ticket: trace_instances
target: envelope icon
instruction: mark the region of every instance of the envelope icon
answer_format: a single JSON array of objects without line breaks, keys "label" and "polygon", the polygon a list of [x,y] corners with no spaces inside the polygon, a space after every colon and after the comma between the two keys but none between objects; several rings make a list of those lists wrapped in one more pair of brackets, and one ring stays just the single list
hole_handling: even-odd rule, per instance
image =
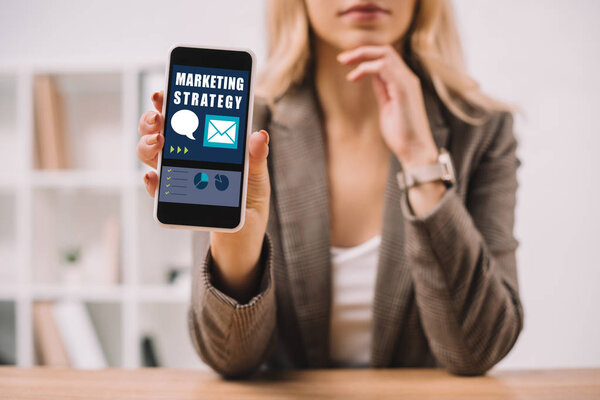
[{"label": "envelope icon", "polygon": [[239,117],[228,116],[206,115],[205,118],[205,126],[203,144],[206,147],[211,147],[236,149],[238,145]]}]

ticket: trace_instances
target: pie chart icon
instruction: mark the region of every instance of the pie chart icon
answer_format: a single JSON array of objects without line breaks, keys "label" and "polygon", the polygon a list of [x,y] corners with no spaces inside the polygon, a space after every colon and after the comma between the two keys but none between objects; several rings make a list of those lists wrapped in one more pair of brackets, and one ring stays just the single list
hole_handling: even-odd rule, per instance
[{"label": "pie chart icon", "polygon": [[229,184],[229,180],[226,175],[221,174],[217,174],[214,179],[215,183],[215,187],[220,191],[223,191],[227,189]]},{"label": "pie chart icon", "polygon": [[209,179],[207,174],[203,172],[197,173],[194,177],[193,181],[196,188],[201,190],[207,187]]}]

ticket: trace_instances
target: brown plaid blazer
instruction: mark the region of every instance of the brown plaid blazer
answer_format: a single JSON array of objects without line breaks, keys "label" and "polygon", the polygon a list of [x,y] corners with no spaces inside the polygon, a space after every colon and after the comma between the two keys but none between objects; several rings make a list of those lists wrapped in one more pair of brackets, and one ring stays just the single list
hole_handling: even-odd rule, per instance
[{"label": "brown plaid blazer", "polygon": [[[374,300],[373,337],[370,362],[371,367],[444,367],[456,374],[482,374],[502,359],[513,346],[522,328],[523,310],[519,300],[515,254],[518,243],[513,236],[515,197],[517,187],[516,172],[520,163],[515,153],[517,143],[512,130],[512,117],[507,113],[495,113],[482,125],[472,126],[451,115],[431,90],[424,90],[426,108],[435,143],[449,150],[456,168],[457,184],[446,192],[440,203],[427,215],[417,218],[411,212],[406,196],[397,186],[396,175],[402,166],[394,157],[389,173],[385,197],[383,229]],[[278,99],[274,113],[260,99],[255,103],[254,130],[266,128],[271,137],[268,161],[272,188],[270,215],[261,258],[262,279],[259,291],[247,304],[242,304],[214,286],[211,276],[212,262],[206,233],[194,233],[194,265],[192,298],[189,313],[189,326],[193,343],[201,358],[216,371],[226,377],[244,376],[264,366],[275,368],[329,368],[329,329],[331,300],[330,233],[325,138],[314,90],[310,85],[301,85]]]}]

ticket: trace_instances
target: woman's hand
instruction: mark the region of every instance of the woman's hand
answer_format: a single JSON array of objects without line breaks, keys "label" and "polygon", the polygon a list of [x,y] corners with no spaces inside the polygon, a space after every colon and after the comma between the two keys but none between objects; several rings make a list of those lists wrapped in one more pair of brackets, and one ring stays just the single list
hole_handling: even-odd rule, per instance
[{"label": "woman's hand", "polygon": [[419,79],[407,66],[397,52],[392,46],[364,46],[340,53],[337,58],[342,64],[350,66],[357,65],[346,77],[351,81],[358,81],[368,76],[372,76],[373,85],[380,112],[379,116],[381,132],[388,146],[401,161],[405,170],[414,166],[431,164],[436,161],[438,152],[430,130]]},{"label": "woman's hand", "polygon": [[[234,233],[211,232],[210,236],[211,252],[216,265],[215,276],[219,286],[229,295],[241,302],[245,302],[250,299],[257,289],[259,275],[257,266],[261,252],[269,214],[270,186],[267,162],[269,135],[265,130],[252,133],[249,140],[249,167],[245,223],[242,229]],[[139,130],[141,137],[137,146],[137,155],[140,160],[155,169],[160,151],[164,145],[164,137],[161,133],[164,122],[164,118],[161,114],[163,103],[163,92],[155,92],[152,97],[152,101],[156,110],[145,112],[141,117],[139,123]],[[158,182],[157,172],[152,171],[145,174],[144,179],[146,189],[150,195],[154,196]]]},{"label": "woman's hand", "polygon": [[[388,44],[384,46],[364,46],[338,54],[338,61],[347,66],[358,65],[346,76],[349,81],[358,81],[367,76],[372,76],[373,85],[379,108],[380,129],[386,143],[402,164],[403,169],[407,170],[421,166],[433,164],[437,161],[438,151],[429,126],[420,81],[418,77],[411,71],[394,48]],[[438,204],[445,191],[445,185],[440,181],[417,185],[409,190],[409,200],[415,214],[419,216],[426,213]]]}]

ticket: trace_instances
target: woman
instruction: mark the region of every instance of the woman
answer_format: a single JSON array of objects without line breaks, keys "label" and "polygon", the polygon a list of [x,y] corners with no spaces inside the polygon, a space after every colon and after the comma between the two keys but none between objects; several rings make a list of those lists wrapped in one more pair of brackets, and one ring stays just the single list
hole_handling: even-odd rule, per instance
[{"label": "woman", "polygon": [[[255,106],[254,131],[250,138],[250,164],[245,227],[237,233],[194,233],[195,268],[189,322],[193,342],[202,359],[223,376],[243,376],[256,370],[264,363],[273,368],[372,367],[444,367],[456,374],[482,374],[503,358],[512,347],[522,327],[523,313],[518,294],[513,227],[518,160],[511,116],[503,105],[485,96],[465,73],[449,2],[441,0],[394,0],[380,1],[334,0],[272,0],[269,4],[270,51]],[[154,167],[164,140],[160,133],[164,117],[150,110],[140,118],[139,159]],[[149,194],[154,194],[158,177],[152,171],[144,177]],[[162,110],[162,93],[153,94],[156,110]],[[450,152],[453,170],[444,149]]]}]

